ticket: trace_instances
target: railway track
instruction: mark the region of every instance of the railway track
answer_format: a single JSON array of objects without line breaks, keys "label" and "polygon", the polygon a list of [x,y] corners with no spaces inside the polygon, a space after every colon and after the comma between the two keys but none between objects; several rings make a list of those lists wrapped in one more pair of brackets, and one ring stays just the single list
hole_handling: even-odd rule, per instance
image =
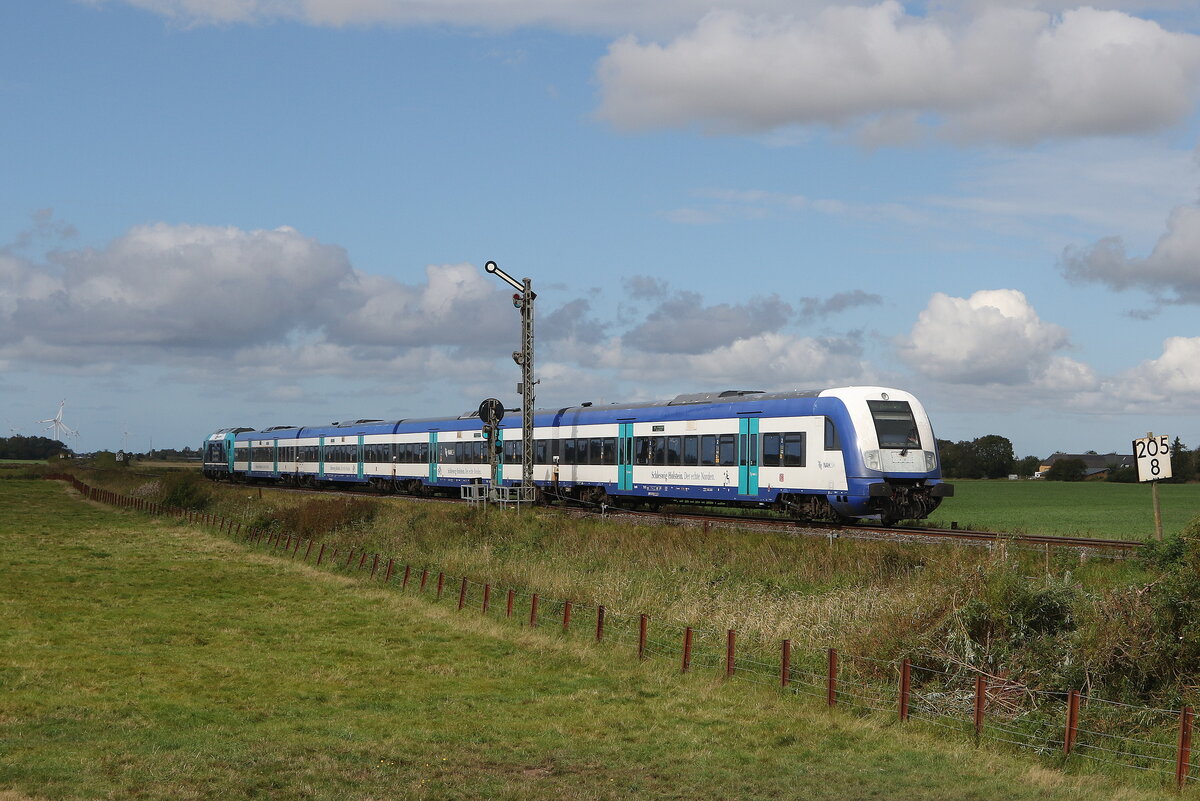
[{"label": "railway track", "polygon": [[[832,539],[839,538],[881,540],[921,543],[954,542],[965,545],[987,546],[1006,545],[1045,549],[1066,548],[1116,558],[1132,555],[1144,542],[1138,541],[1104,539],[1084,537],[991,532],[987,531],[910,526],[885,526],[868,524],[835,523],[681,511],[642,511],[613,506],[601,508],[585,506],[573,501],[553,507],[572,515],[644,522],[657,521],[667,525],[685,525],[706,530],[713,528],[733,528],[768,531],[795,536],[815,536]],[[439,496],[404,496],[406,500],[425,502],[468,503],[458,498]],[[271,489],[293,493],[327,495],[328,490],[285,487],[272,487]],[[351,495],[379,497],[374,491],[342,490]]]},{"label": "railway track", "polygon": [[[626,516],[642,521],[657,518],[668,524],[698,526],[707,530],[714,527],[768,530],[804,536],[923,542],[957,542],[961,544],[992,546],[1001,544],[1043,548],[1065,548],[1088,551],[1114,557],[1123,557],[1132,554],[1145,543],[1141,541],[1116,540],[1071,536],[1042,535],[910,526],[894,527],[866,524],[830,523],[682,512],[640,512],[609,507],[602,513],[606,517]],[[586,514],[598,514],[587,509]]]}]

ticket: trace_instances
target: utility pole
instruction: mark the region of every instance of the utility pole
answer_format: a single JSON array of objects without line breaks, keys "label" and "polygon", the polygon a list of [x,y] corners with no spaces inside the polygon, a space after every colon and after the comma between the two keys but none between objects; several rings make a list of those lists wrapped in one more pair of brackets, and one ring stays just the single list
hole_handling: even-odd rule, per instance
[{"label": "utility pole", "polygon": [[534,449],[533,426],[534,394],[534,302],[536,295],[532,289],[531,279],[527,278],[520,282],[501,270],[493,260],[485,263],[485,271],[496,275],[518,291],[513,296],[514,306],[520,310],[522,326],[521,350],[513,353],[513,359],[522,369],[522,379],[518,387],[522,400],[522,487],[527,492],[533,492],[533,467]]}]

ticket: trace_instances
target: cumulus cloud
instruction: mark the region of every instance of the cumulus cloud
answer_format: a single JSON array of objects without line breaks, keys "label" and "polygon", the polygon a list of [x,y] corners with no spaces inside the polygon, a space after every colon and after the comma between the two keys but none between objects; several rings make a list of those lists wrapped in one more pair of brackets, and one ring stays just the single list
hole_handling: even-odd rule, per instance
[{"label": "cumulus cloud", "polygon": [[742,304],[724,303],[706,306],[698,293],[682,291],[670,297],[649,313],[644,321],[623,336],[626,344],[648,353],[699,354],[769,332],[776,331],[788,322],[793,312],[792,307],[775,295],[763,298],[755,298]]},{"label": "cumulus cloud", "polygon": [[193,363],[216,369],[207,359],[261,366],[276,361],[315,375],[351,370],[355,364],[374,363],[399,349],[428,347],[481,352],[490,356],[511,350],[519,338],[516,316],[506,294],[472,265],[427,266],[423,282],[412,284],[355,270],[341,247],[322,243],[291,228],[247,231],[235,227],[159,224],[137,226],[104,247],[54,251],[43,263],[0,251],[0,358],[78,365],[104,362]]},{"label": "cumulus cloud", "polygon": [[315,315],[324,320],[329,303],[336,303],[352,271],[342,249],[321,244],[289,228],[248,232],[233,228],[156,224],[136,227],[105,248],[55,252],[47,265],[23,261],[6,268],[6,282],[15,287],[0,318],[0,342],[30,332],[47,344],[77,347],[104,345],[148,345],[192,347],[232,344],[254,339],[277,337]]},{"label": "cumulus cloud", "polygon": [[[686,22],[692,22],[712,6],[707,0],[660,0],[650,3],[639,0],[507,0],[499,3],[488,0],[272,0],[120,0],[129,4],[187,24],[257,23],[282,20],[332,27],[381,24],[401,26],[440,25],[502,29],[537,26],[570,31],[622,32],[630,30],[669,31]],[[783,12],[799,4],[819,5],[815,0],[738,0],[739,6],[751,13]],[[84,0],[98,6],[116,0]]]},{"label": "cumulus cloud", "polygon": [[1022,292],[1016,290],[1003,289],[978,291],[969,298],[958,298],[935,292],[908,335],[898,341],[897,348],[901,357],[913,370],[930,378],[951,383],[1012,385],[1051,381],[1058,375],[1077,383],[1086,367],[1055,353],[1069,345],[1067,333],[1062,327],[1041,320]]},{"label": "cumulus cloud", "polygon": [[800,337],[778,332],[766,332],[736,340],[704,352],[668,352],[639,350],[618,339],[612,340],[600,355],[598,366],[613,370],[619,378],[653,389],[658,396],[688,388],[696,391],[736,387],[746,389],[784,390],[871,381],[873,373],[864,360],[861,346],[852,340]]},{"label": "cumulus cloud", "polygon": [[1141,133],[1181,123],[1194,107],[1200,70],[1200,36],[1167,31],[1154,22],[1119,12],[1080,7],[1057,16],[1029,9],[988,5],[967,21],[910,15],[894,0],[868,7],[830,6],[812,16],[755,16],[743,11],[713,11],[690,30],[664,45],[626,36],[612,45],[597,69],[603,95],[599,116],[627,130],[697,125],[711,132],[761,132],[792,125],[856,126],[877,142],[897,134],[910,139],[922,125],[954,140],[1028,143],[1046,138]]},{"label": "cumulus cloud", "polygon": [[854,290],[846,292],[839,292],[827,298],[805,297],[801,299],[801,317],[822,317],[841,312],[853,308],[869,305],[879,305],[883,303],[882,296],[862,290]]},{"label": "cumulus cloud", "polygon": [[1127,257],[1124,241],[1119,237],[1107,237],[1083,249],[1066,249],[1060,267],[1068,279],[1076,283],[1099,283],[1118,291],[1133,288],[1144,289],[1158,295],[1167,303],[1200,304],[1200,206],[1183,206],[1175,209],[1168,220],[1167,230],[1159,239],[1149,256],[1145,258]]},{"label": "cumulus cloud", "polygon": [[1151,408],[1176,412],[1200,409],[1200,337],[1171,337],[1164,341],[1162,356],[1144,362],[1116,378],[1108,388],[1110,394],[1120,400],[1129,408]]}]

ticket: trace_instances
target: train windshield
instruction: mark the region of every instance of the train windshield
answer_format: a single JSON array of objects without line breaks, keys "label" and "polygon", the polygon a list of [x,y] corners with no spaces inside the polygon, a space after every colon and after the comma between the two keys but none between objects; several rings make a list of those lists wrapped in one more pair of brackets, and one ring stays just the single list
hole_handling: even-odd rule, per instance
[{"label": "train windshield", "polygon": [[883,401],[869,400],[868,404],[874,421],[880,448],[887,449],[900,449],[921,448],[921,443],[919,434],[911,408],[907,401]]}]

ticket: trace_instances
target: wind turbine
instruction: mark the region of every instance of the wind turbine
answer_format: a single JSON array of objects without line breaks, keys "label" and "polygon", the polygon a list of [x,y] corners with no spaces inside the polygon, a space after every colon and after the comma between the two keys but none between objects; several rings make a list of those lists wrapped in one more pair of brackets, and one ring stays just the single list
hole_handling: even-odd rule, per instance
[{"label": "wind turbine", "polygon": [[65,437],[72,436],[78,437],[79,432],[72,429],[63,423],[62,418],[65,399],[60,404],[56,415],[51,418],[38,421],[40,423],[50,423],[46,431],[53,431],[55,439],[65,444]]}]

